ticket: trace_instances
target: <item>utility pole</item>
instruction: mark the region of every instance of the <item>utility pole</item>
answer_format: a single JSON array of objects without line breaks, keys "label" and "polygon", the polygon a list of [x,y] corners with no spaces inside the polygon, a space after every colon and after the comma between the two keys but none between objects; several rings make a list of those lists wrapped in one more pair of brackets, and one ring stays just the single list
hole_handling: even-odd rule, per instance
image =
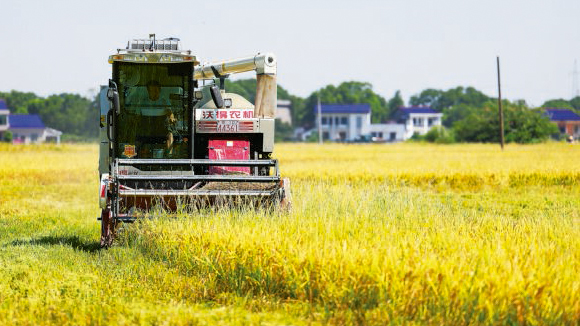
[{"label": "utility pole", "polygon": [[499,56],[497,56],[497,66],[498,88],[498,99],[499,113],[500,145],[503,152],[504,146],[504,122],[503,115],[502,102],[501,93],[500,72],[500,63]]},{"label": "utility pole", "polygon": [[322,134],[321,115],[321,110],[320,97],[321,96],[317,95],[317,107],[318,115],[317,113],[318,119],[318,132],[319,144],[321,144],[323,143]]}]

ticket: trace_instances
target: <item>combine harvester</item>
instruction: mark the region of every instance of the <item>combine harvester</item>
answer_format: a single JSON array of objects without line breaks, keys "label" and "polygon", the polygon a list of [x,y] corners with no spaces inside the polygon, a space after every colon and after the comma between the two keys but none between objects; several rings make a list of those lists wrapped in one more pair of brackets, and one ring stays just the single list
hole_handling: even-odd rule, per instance
[{"label": "combine harvester", "polygon": [[[166,211],[227,203],[249,203],[264,206],[278,205],[285,210],[290,208],[289,180],[281,178],[277,160],[271,158],[274,145],[274,121],[277,102],[276,59],[273,54],[259,54],[251,57],[202,65],[190,51],[181,51],[179,38],[157,40],[152,33],[148,40],[139,39],[128,42],[126,49],[120,49],[108,58],[112,68],[112,76],[108,86],[101,87],[100,100],[100,147],[99,170],[100,176],[101,246],[111,246],[114,237],[115,229],[119,222],[132,222],[156,208]],[[225,80],[230,74],[254,71],[258,74],[255,106],[239,95],[225,92]],[[207,86],[201,86],[208,80],[213,81]]]}]

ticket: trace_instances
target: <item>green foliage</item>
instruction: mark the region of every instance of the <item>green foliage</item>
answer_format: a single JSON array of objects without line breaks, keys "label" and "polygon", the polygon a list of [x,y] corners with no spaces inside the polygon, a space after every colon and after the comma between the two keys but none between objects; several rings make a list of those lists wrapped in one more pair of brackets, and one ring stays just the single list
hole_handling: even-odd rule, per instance
[{"label": "green foliage", "polygon": [[9,92],[0,92],[0,98],[5,99],[8,107],[9,107],[12,114],[28,114],[28,105],[30,101],[40,98],[37,95],[31,92],[21,92],[13,90]]},{"label": "green foliage", "polygon": [[553,108],[570,109],[574,109],[574,108],[570,103],[569,101],[562,99],[553,99],[545,102],[542,106],[542,107],[547,108]]},{"label": "green foliage", "polygon": [[554,99],[546,101],[542,106],[544,108],[554,108],[569,109],[576,112],[578,114],[580,114],[580,96],[577,96],[568,101],[569,100],[559,99]]},{"label": "green foliage", "polygon": [[440,90],[432,89],[427,89],[422,91],[419,95],[413,95],[410,99],[409,104],[412,106],[431,106],[435,110],[440,111],[440,107],[438,104],[439,100],[444,92]]},{"label": "green foliage", "polygon": [[305,140],[306,142],[313,143],[317,143],[319,140],[319,136],[318,132],[312,132]]},{"label": "green foliage", "polygon": [[580,96],[577,96],[575,97],[569,101],[570,104],[574,109],[577,113],[580,113]]},{"label": "green foliage", "polygon": [[[242,79],[233,81],[226,78],[225,84],[225,88],[227,92],[231,93],[235,93],[245,98],[252,103],[255,103],[256,91],[257,80],[252,78],[253,79]],[[284,88],[277,84],[277,99],[291,99],[291,95]]]},{"label": "green foliage", "polygon": [[481,107],[486,102],[490,100],[491,98],[472,87],[467,87],[465,88],[460,86],[446,91],[434,89],[427,89],[423,91],[418,95],[412,96],[410,100],[410,105],[415,106],[429,106],[433,109],[439,112],[443,112],[447,108],[457,105],[463,104],[468,106],[477,107]]},{"label": "green foliage", "polygon": [[[523,103],[512,103],[503,100],[502,104],[504,112],[504,133],[506,142],[527,143],[539,142],[547,139],[553,134],[558,132],[556,125],[550,122],[548,118],[538,109],[530,109]],[[499,117],[497,104],[490,100],[483,109],[474,110],[463,119],[455,122],[453,126],[453,130],[458,141],[467,142],[499,142]]]},{"label": "green foliage", "polygon": [[[392,118],[394,114],[398,108],[404,106],[404,101],[402,98],[400,90],[397,90],[392,98],[389,100],[387,105],[388,109],[388,117]],[[381,122],[385,122],[384,118]]]},{"label": "green foliage", "polygon": [[2,141],[7,142],[12,142],[13,138],[13,135],[11,131],[9,130],[8,130],[4,132],[2,136]]},{"label": "green foliage", "polygon": [[226,79],[225,84],[225,88],[228,93],[235,93],[243,97],[252,103],[255,103],[256,91],[256,86],[257,82],[256,79],[245,79],[233,81]]},{"label": "green foliage", "polygon": [[432,128],[425,134],[424,139],[429,142],[434,143],[447,144],[455,142],[455,138],[452,130],[448,129],[443,126],[436,126]]},{"label": "green foliage", "polygon": [[279,142],[288,141],[292,140],[293,134],[293,129],[291,125],[287,123],[283,122],[278,119],[275,119],[275,142]]},{"label": "green foliage", "polygon": [[473,114],[477,114],[480,108],[472,106],[465,104],[459,104],[447,108],[443,110],[443,114],[444,113],[442,122],[444,126],[448,128],[452,126],[457,121],[465,119],[468,115]]},{"label": "green foliage", "polygon": [[425,136],[420,134],[416,132],[406,141],[411,142],[424,142],[425,140]]},{"label": "green foliage", "polygon": [[[494,142],[498,141],[497,107],[492,98],[473,88],[460,86],[446,90],[426,89],[419,94],[411,97],[409,104],[413,106],[430,106],[435,110],[443,113],[444,134],[432,135],[434,142],[451,142],[455,139],[464,142]],[[98,136],[99,102],[98,96],[91,100],[75,94],[65,93],[44,98],[30,92],[13,91],[9,92],[0,92],[0,98],[5,98],[12,113],[31,114],[39,114],[47,126],[63,131],[71,139],[94,139]],[[322,103],[350,104],[367,103],[371,106],[371,119],[373,123],[385,122],[393,118],[398,107],[405,105],[400,91],[396,91],[392,98],[388,100],[373,91],[373,86],[369,82],[349,81],[337,85],[328,85],[304,98],[293,95],[279,85],[277,89],[279,99],[286,99],[292,101],[292,117],[294,126],[301,126],[307,129],[316,127],[315,110],[319,98]],[[544,140],[551,134],[557,134],[556,127],[538,112],[529,109],[525,102],[521,101],[512,103],[505,101],[506,109],[506,140],[513,142],[532,142]],[[229,92],[236,93],[254,103],[256,93],[256,79],[242,79],[234,81],[226,80],[225,88]],[[580,96],[570,100],[556,99],[545,102],[543,107],[570,108],[580,113]],[[276,141],[290,140],[292,136],[291,126],[278,123],[276,127]],[[310,141],[318,141],[314,132]],[[415,140],[424,137],[415,136]],[[204,95],[209,99],[209,92]]]},{"label": "green foliage", "polygon": [[46,125],[52,128],[63,131],[65,133],[69,133],[80,136],[91,136],[96,137],[98,134],[98,109],[95,105],[91,105],[91,101],[79,95],[63,93],[59,95],[52,95],[45,99],[36,99],[29,102],[28,107],[29,114],[39,114]]},{"label": "green foliage", "polygon": [[46,126],[52,128],[62,131],[65,135],[70,134],[86,139],[96,138],[98,134],[99,109],[98,96],[92,101],[77,94],[64,93],[57,95],[52,95],[46,98],[40,97],[33,93],[18,92],[14,90],[8,93],[4,93],[0,92],[0,97],[5,99],[12,114],[38,114]]}]

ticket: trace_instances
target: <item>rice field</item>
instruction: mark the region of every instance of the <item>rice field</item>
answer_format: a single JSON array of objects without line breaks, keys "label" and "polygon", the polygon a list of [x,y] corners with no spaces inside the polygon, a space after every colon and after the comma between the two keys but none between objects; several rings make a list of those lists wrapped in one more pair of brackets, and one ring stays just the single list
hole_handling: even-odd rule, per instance
[{"label": "rice field", "polygon": [[280,144],[275,148],[283,175],[292,179],[293,210],[290,214],[249,208],[201,210],[124,226],[113,248],[99,249],[97,145],[28,146],[0,145],[0,325],[468,325],[576,325],[580,324],[580,146],[558,143],[533,145],[508,145],[503,153],[496,145],[448,145],[398,144],[392,145]]}]

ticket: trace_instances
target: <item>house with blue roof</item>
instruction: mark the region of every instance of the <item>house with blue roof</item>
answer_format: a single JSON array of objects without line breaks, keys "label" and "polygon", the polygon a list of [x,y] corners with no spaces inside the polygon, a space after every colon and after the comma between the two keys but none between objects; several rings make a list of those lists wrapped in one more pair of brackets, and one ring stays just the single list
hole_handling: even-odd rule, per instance
[{"label": "house with blue roof", "polygon": [[405,140],[411,138],[414,134],[425,135],[431,128],[442,125],[442,120],[443,114],[434,110],[430,107],[424,106],[417,106],[413,107],[400,107],[398,110],[398,121],[405,125],[405,133],[404,138]]},{"label": "house with blue roof", "polygon": [[[376,124],[371,124],[371,108],[369,104],[320,104],[320,118],[323,140],[344,141],[351,141],[367,137],[377,141],[394,142],[406,140],[410,138],[416,133],[422,135],[426,134],[430,129],[436,126],[441,126],[443,114],[435,111],[429,107],[401,107],[398,111],[398,121],[392,121],[388,123]],[[313,109],[318,117],[318,108],[317,106]]]},{"label": "house with blue roof", "polygon": [[580,116],[571,110],[567,109],[551,108],[546,108],[545,113],[549,118],[552,122],[557,124],[560,131],[560,133],[568,135],[573,137],[577,139],[580,137]]},{"label": "house with blue roof", "polygon": [[[320,104],[320,121],[322,132],[322,136],[324,140],[343,141],[352,141],[370,133],[371,115],[371,109],[369,104]],[[318,107],[315,107],[315,113],[318,117]]]},{"label": "house with blue roof", "polygon": [[62,132],[45,126],[39,115],[33,114],[29,115],[11,114],[8,118],[9,129],[12,133],[13,144],[23,144],[51,142],[60,143],[60,139]]},{"label": "house with blue roof", "polygon": [[39,115],[33,114],[29,115],[15,114],[11,114],[4,99],[0,99],[0,139],[4,139],[4,133],[8,131],[12,132],[12,143],[17,144],[42,143],[49,141],[60,143],[60,139],[62,132],[45,126]]}]

